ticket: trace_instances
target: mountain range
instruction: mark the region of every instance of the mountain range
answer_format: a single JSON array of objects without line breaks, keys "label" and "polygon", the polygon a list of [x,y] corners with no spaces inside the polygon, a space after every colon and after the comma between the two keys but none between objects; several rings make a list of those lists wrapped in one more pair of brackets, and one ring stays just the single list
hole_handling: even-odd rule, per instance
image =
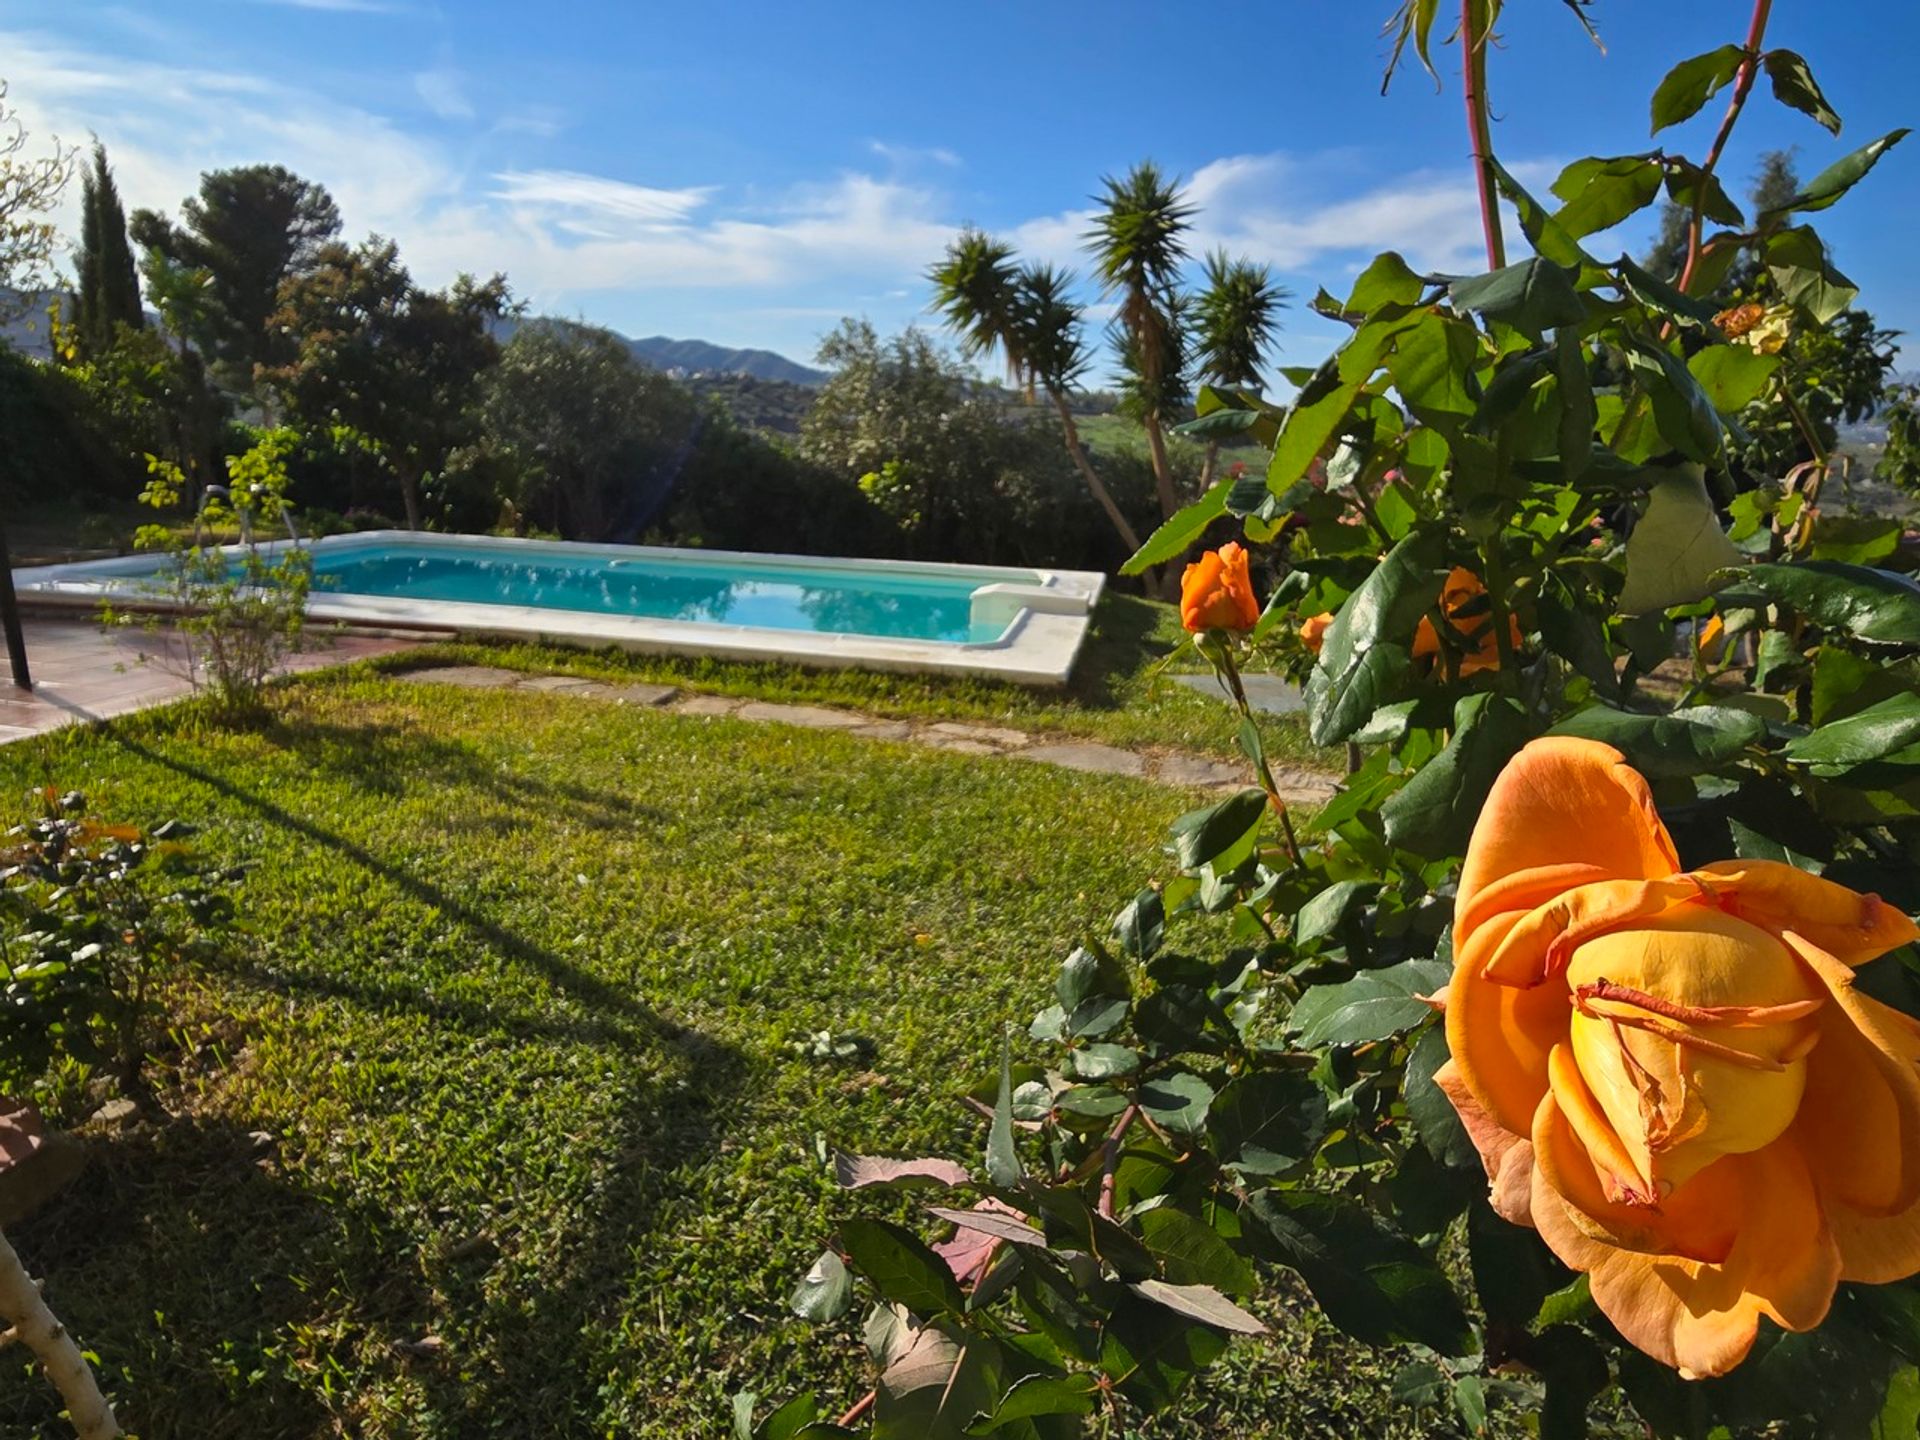
[{"label": "mountain range", "polygon": [[[729,348],[698,339],[675,339],[663,336],[635,338],[613,333],[624,343],[638,362],[651,368],[692,377],[716,375],[740,375],[812,387],[823,384],[828,374],[767,350]],[[46,313],[57,292],[47,291],[26,296],[18,303],[0,304],[0,312],[13,316],[0,324],[0,341],[37,360],[49,357]],[[497,337],[506,342],[523,321],[509,316],[496,326]],[[158,324],[158,317],[149,312],[149,323]]]}]

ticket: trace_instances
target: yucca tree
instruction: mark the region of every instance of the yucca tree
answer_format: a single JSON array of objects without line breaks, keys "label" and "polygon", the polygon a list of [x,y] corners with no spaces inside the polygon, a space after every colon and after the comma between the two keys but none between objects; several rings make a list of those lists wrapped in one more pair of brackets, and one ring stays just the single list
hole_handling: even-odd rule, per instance
[{"label": "yucca tree", "polygon": [[[1280,327],[1279,313],[1291,298],[1288,289],[1274,281],[1268,268],[1250,261],[1231,259],[1223,249],[1209,253],[1204,262],[1204,289],[1192,304],[1194,380],[1217,388],[1259,391],[1262,373]],[[1212,483],[1220,443],[1214,439],[1207,444],[1200,483],[1203,490]]]},{"label": "yucca tree", "polygon": [[970,359],[1000,353],[1010,380],[1032,394],[1043,389],[1057,410],[1068,454],[1130,553],[1140,548],[1139,536],[1093,467],[1079,436],[1067,396],[1088,366],[1080,307],[1070,298],[1072,275],[1045,264],[1016,267],[1011,248],[978,230],[968,228],[951,242],[944,258],[928,272],[935,291],[933,305],[959,339],[961,353]]},{"label": "yucca tree", "polygon": [[1177,274],[1187,255],[1184,238],[1194,209],[1183,201],[1178,184],[1151,162],[1141,162],[1123,178],[1106,177],[1093,226],[1084,239],[1095,261],[1095,273],[1107,295],[1116,301],[1123,370],[1142,403],[1140,419],[1147,435],[1163,515],[1170,517],[1180,508],[1167,457],[1164,430],[1166,416],[1174,410],[1184,363]]}]

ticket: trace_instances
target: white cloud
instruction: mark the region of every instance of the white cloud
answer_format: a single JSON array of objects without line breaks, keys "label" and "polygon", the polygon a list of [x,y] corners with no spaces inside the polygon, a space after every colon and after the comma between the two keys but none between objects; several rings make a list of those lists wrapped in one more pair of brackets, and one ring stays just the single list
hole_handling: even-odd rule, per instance
[{"label": "white cloud", "polygon": [[[623,222],[637,221],[649,227],[679,224],[704,204],[713,192],[711,186],[664,190],[572,171],[541,170],[499,172],[492,177],[499,187],[490,195],[527,214],[550,212],[566,216],[575,224],[583,216]],[[604,233],[593,227],[587,233]]]},{"label": "white cloud", "polygon": [[474,118],[476,110],[466,94],[461,75],[450,68],[443,67],[416,73],[413,78],[416,92],[432,113],[440,118],[450,120],[468,120]]},{"label": "white cloud", "polygon": [[867,142],[870,152],[898,167],[929,163],[949,168],[960,168],[964,163],[959,153],[944,147],[917,147],[874,139]]}]

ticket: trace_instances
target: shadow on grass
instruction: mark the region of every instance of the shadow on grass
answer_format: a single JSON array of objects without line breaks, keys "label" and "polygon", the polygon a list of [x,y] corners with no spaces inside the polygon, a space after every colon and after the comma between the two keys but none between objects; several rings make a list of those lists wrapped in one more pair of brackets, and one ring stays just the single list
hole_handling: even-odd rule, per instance
[{"label": "shadow on grass", "polygon": [[396,796],[424,784],[460,787],[481,792],[506,805],[544,811],[562,811],[567,818],[591,829],[612,830],[667,818],[657,807],[642,805],[625,796],[596,791],[565,781],[537,777],[503,767],[464,745],[441,738],[404,722],[367,721],[349,725],[336,724],[308,715],[288,712],[274,714],[257,729],[262,738],[302,760],[307,766],[348,781],[367,793]]},{"label": "shadow on grass", "polygon": [[[343,1197],[320,1195],[280,1171],[273,1142],[219,1120],[183,1116],[91,1143],[88,1169],[48,1212],[14,1229],[12,1237],[36,1274],[45,1278],[50,1301],[84,1346],[101,1356],[100,1374],[126,1425],[142,1436],[221,1439],[320,1435],[337,1429],[319,1386],[303,1386],[288,1371],[327,1363],[303,1339],[322,1305],[351,1294],[347,1326],[405,1323],[428,1303],[415,1274],[402,1265],[368,1265],[368,1257],[397,1248],[381,1217]],[[52,1390],[38,1374],[15,1374],[0,1395],[0,1434],[51,1436],[66,1432]]]},{"label": "shadow on grass", "polygon": [[[592,1146],[592,1197],[518,1197],[531,1226],[564,1216],[573,1227],[524,1282],[490,1287],[485,1257],[454,1257],[431,1232],[382,1203],[383,1194],[420,1184],[377,1161],[366,1193],[330,1193],[265,1173],[251,1137],[191,1119],[113,1142],[103,1166],[30,1235],[30,1261],[77,1295],[73,1323],[119,1375],[126,1422],[149,1440],[213,1436],[288,1437],[357,1432],[365,1420],[360,1394],[376,1384],[391,1396],[403,1370],[441,1434],[509,1436],[601,1434],[591,1423],[608,1362],[599,1338],[619,1334],[633,1257],[648,1245],[677,1170],[702,1165],[723,1143],[748,1080],[748,1062],[736,1049],[666,1020],[638,999],[505,925],[486,909],[485,894],[458,894],[222,774],[121,733],[109,737],[132,755],[204,787],[224,802],[429,906],[495,954],[543,975],[585,1018],[548,1018],[430,997],[408,987],[232,968],[289,995],[325,995],[381,1011],[409,1010],[514,1044],[558,1040],[612,1051],[621,1077],[615,1096],[581,1116],[578,1144]],[[462,747],[298,725],[277,735],[305,763],[355,785],[385,747],[405,745],[404,764],[422,782],[448,787],[471,784],[598,813],[626,813],[623,802],[503,776]],[[445,1352],[407,1353],[405,1342],[432,1333],[446,1341]],[[517,1178],[504,1173],[497,1184],[506,1209],[514,1209]],[[637,1353],[613,1361],[640,1371],[649,1361]]]},{"label": "shadow on grass", "polygon": [[1133,680],[1146,664],[1157,663],[1161,654],[1153,639],[1160,619],[1152,607],[1142,604],[1108,603],[1098,605],[1066,691],[1075,702],[1092,709],[1114,709],[1129,701],[1123,682]]}]

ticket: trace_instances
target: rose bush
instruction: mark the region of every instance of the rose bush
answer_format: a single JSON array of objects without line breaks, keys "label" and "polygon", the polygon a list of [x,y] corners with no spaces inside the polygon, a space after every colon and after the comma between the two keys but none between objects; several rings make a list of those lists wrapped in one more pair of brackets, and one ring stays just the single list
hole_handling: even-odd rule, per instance
[{"label": "rose bush", "polygon": [[[1217,1389],[1189,1411],[1186,1390],[1236,1335],[1297,1323],[1266,1284],[1282,1268],[1352,1342],[1390,1352],[1398,1373],[1367,1405],[1368,1426],[1479,1434],[1793,1440],[1911,1437],[1920,1406],[1920,1095],[1920,958],[1907,914],[1920,911],[1920,588],[1886,530],[1819,504],[1826,454],[1740,494],[1740,417],[1759,402],[1791,412],[1820,382],[1785,348],[1750,342],[1782,308],[1796,337],[1843,324],[1855,292],[1806,221],[1864,179],[1906,132],[1852,149],[1781,205],[1745,216],[1715,176],[1755,84],[1831,131],[1840,124],[1799,53],[1767,46],[1769,2],[1757,0],[1745,40],[1680,62],[1652,97],[1654,131],[1685,123],[1723,90],[1726,110],[1703,161],[1669,148],[1575,161],[1537,198],[1491,155],[1483,74],[1500,5],[1467,0],[1458,25],[1489,272],[1424,275],[1390,251],[1313,308],[1350,334],[1323,364],[1289,370],[1290,402],[1203,386],[1190,434],[1250,437],[1271,449],[1266,475],[1226,476],[1151,536],[1127,565],[1138,574],[1237,536],[1188,566],[1180,617],[1234,702],[1252,784],[1173,821],[1164,873],[1065,959],[1049,1003],[967,1096],[989,1118],[982,1162],[857,1160],[836,1167],[850,1188],[938,1187],[919,1227],[849,1216],[793,1295],[798,1312],[837,1323],[865,1287],[872,1388],[843,1410],[801,1396],[760,1420],[748,1398],[735,1413],[743,1440],[1065,1438],[1163,1433],[1295,1433],[1326,1414],[1250,1415]],[[1303,679],[1307,736],[1349,772],[1315,814],[1292,812],[1241,680],[1254,667]],[[1675,281],[1589,248],[1665,193],[1685,211],[1686,259]],[[1753,271],[1762,324],[1731,337],[1711,299],[1736,261]],[[1407,0],[1390,27],[1397,49],[1426,61],[1439,6]],[[1531,253],[1507,262],[1500,197],[1513,207]],[[1244,546],[1281,580],[1262,605]]]},{"label": "rose bush", "polygon": [[1494,784],[1468,846],[1454,913],[1455,970],[1447,992],[1446,1033],[1451,1059],[1434,1078],[1455,1104],[1489,1172],[1494,1208],[1509,1221],[1535,1227],[1564,1264],[1591,1275],[1592,1299],[1630,1342],[1689,1377],[1723,1375],[1748,1355],[1762,1315],[1788,1330],[1810,1330],[1826,1317],[1838,1282],[1901,1280],[1920,1268],[1920,1022],[1855,991],[1853,968],[1920,936],[1911,919],[1883,902],[1782,863],[1739,859],[1684,871],[1643,778],[1612,747],[1579,738],[1544,738],[1523,749]]}]

